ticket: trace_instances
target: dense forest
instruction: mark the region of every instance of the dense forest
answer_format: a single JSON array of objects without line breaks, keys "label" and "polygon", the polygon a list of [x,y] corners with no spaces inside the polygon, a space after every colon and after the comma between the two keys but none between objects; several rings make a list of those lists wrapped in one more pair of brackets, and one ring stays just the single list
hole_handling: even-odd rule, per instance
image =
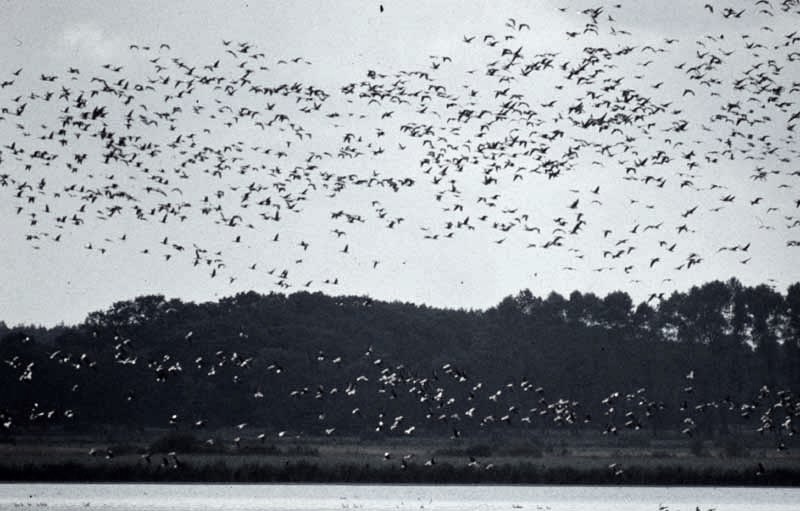
[{"label": "dense forest", "polygon": [[603,297],[575,291],[567,297],[554,293],[542,299],[525,290],[484,311],[451,310],[351,296],[333,297],[319,293],[271,294],[244,293],[212,303],[194,304],[152,295],[115,303],[108,310],[91,313],[80,326],[49,328],[0,326],[0,430],[5,437],[52,432],[89,433],[102,427],[161,428],[182,431],[231,431],[251,440],[277,435],[340,436],[367,438],[418,436],[474,437],[530,430],[543,435],[558,428],[579,435],[590,430],[611,435],[680,435],[702,438],[755,430],[774,437],[782,445],[790,443],[800,412],[800,284],[793,284],[784,296],[765,285],[749,288],[735,280],[714,282],[635,305],[627,293],[615,292]]}]

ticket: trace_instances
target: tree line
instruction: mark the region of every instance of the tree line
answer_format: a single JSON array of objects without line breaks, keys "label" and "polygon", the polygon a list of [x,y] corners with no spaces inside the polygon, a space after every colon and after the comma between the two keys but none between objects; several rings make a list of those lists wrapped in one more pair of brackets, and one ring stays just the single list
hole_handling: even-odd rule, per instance
[{"label": "tree line", "polygon": [[792,434],[799,409],[795,397],[800,386],[800,284],[792,284],[784,295],[765,285],[748,287],[735,280],[712,282],[636,305],[625,291],[601,296],[575,291],[566,297],[555,292],[542,299],[525,290],[486,310],[458,310],[376,300],[361,296],[328,296],[321,293],[268,294],[244,293],[215,302],[192,303],[153,294],[115,303],[106,310],[91,313],[80,325],[49,328],[0,326],[0,430],[4,435],[53,431],[89,432],[111,424],[129,428],[218,429],[238,427],[244,431],[317,435],[381,436],[426,435],[468,436],[532,430],[535,434],[560,429],[576,433],[598,431],[616,435],[636,430],[650,434],[724,435],[748,427],[779,436]]}]

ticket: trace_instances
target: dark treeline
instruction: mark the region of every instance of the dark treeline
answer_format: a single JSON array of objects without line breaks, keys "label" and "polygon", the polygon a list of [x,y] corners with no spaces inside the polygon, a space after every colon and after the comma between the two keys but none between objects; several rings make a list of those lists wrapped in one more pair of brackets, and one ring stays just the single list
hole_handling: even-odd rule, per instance
[{"label": "dark treeline", "polygon": [[699,438],[758,430],[787,443],[800,409],[795,398],[800,386],[800,284],[793,284],[784,296],[767,286],[745,287],[735,280],[716,282],[636,306],[624,291],[602,297],[574,292],[568,297],[553,293],[542,299],[525,290],[484,311],[449,310],[410,304],[382,302],[363,297],[330,297],[319,293],[269,294],[244,293],[213,303],[194,304],[152,295],[116,303],[106,311],[91,313],[80,326],[49,328],[0,328],[0,430],[6,435],[48,431],[91,432],[99,427],[164,428],[188,432],[239,427],[243,440],[278,434],[373,437],[415,435],[467,437],[527,429],[542,433],[558,428],[578,435],[591,430],[617,435],[678,434]]}]

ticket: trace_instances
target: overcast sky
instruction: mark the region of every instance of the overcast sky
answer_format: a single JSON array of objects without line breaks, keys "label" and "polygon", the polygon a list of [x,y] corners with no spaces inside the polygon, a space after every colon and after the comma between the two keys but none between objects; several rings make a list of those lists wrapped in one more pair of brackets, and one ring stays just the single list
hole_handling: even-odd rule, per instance
[{"label": "overcast sky", "polygon": [[452,307],[485,308],[526,287],[536,294],[626,290],[637,300],[732,276],[750,285],[768,283],[780,291],[799,279],[800,221],[796,127],[800,122],[800,16],[794,2],[681,2],[531,2],[5,2],[0,25],[0,144],[0,213],[5,220],[0,247],[0,319],[8,323],[75,323],[116,301],[154,293],[195,301],[213,300],[243,291],[321,291]]}]

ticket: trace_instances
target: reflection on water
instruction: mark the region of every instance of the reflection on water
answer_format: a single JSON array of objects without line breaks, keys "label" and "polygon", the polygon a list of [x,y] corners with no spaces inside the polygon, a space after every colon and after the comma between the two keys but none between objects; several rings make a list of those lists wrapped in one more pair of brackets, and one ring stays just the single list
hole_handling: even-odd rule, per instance
[{"label": "reflection on water", "polygon": [[228,485],[180,484],[0,484],[0,509],[35,508],[54,510],[100,509],[131,510],[155,509],[172,511],[205,510],[248,510],[317,511],[350,509],[369,510],[508,510],[512,509],[562,511],[624,511],[628,510],[681,511],[709,510],[724,511],[766,511],[797,510],[800,502],[800,488],[632,487],[558,486],[356,485],[294,485],[278,484]]}]

